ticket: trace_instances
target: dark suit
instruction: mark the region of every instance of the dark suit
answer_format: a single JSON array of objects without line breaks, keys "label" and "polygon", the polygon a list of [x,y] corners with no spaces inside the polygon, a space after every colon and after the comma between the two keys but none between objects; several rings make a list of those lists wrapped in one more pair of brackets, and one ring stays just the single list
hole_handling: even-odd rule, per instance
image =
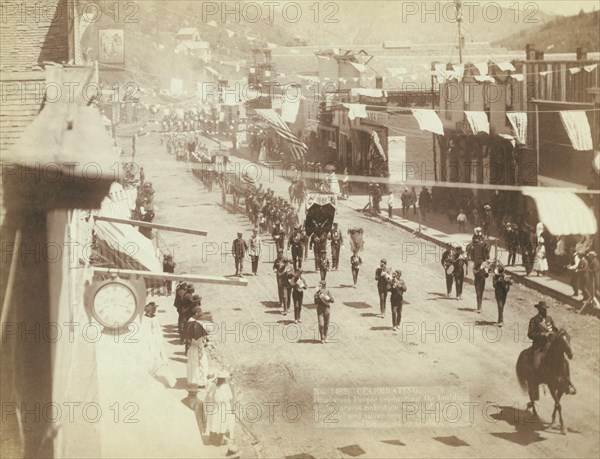
[{"label": "dark suit", "polygon": [[291,252],[293,264],[294,269],[302,268],[303,254],[305,243],[305,237],[302,233],[298,231],[293,233],[290,237],[288,241],[288,248],[292,247],[291,248]]},{"label": "dark suit", "polygon": [[376,268],[375,277],[376,282],[377,280],[377,285],[380,303],[380,313],[385,316],[387,294],[389,290],[389,281],[386,275],[384,275],[385,269],[380,268]]},{"label": "dark suit", "polygon": [[232,244],[232,254],[234,258],[235,262],[236,271],[236,275],[242,274],[243,268],[243,263],[244,257],[248,249],[247,243],[242,239],[235,239]]},{"label": "dark suit", "polygon": [[530,320],[528,328],[528,338],[532,340],[532,354],[534,369],[539,370],[542,358],[546,351],[550,340],[549,341],[550,334],[557,330],[553,320],[550,316],[546,316],[545,318],[538,314]]},{"label": "dark suit", "polygon": [[319,331],[321,341],[326,340],[328,332],[328,328],[330,316],[330,304],[334,302],[334,300],[330,293],[327,289],[323,290],[319,289],[314,296],[314,301],[317,308]]},{"label": "dark suit", "polygon": [[454,263],[454,259],[450,250],[446,250],[442,255],[441,259],[441,263],[444,269],[444,271],[446,282],[447,294],[450,295],[452,291],[452,288],[454,280],[454,274],[448,274],[446,270],[448,267]]},{"label": "dark suit", "polygon": [[404,280],[400,279],[394,279],[390,292],[391,292],[390,298],[392,315],[392,326],[397,327],[400,325],[402,312],[403,299],[403,295],[407,289]]}]

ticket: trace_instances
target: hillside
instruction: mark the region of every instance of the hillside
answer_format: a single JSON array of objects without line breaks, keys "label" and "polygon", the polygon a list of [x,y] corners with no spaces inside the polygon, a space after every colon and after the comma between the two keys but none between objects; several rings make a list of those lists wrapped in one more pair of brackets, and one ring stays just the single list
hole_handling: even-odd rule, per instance
[{"label": "hillside", "polygon": [[[126,6],[131,2],[122,2],[120,21],[114,21],[115,1],[103,0],[95,3],[102,9],[101,18],[89,26],[82,37],[82,49],[91,48],[92,60],[98,57],[98,30],[105,28],[123,28],[125,32],[125,61],[124,70],[115,68],[108,70],[105,66],[101,74],[101,82],[134,82],[137,86],[167,89],[171,78],[183,79],[185,84],[184,89],[191,93],[195,92],[197,82],[210,81],[214,78],[206,70],[207,65],[218,71],[223,79],[238,80],[247,75],[248,69],[244,62],[252,60],[252,49],[266,47],[268,42],[280,46],[287,46],[297,44],[286,30],[264,19],[252,24],[236,23],[223,23],[216,18],[216,27],[207,24],[208,21],[202,21],[202,2],[186,1],[153,1],[135,2],[140,8],[126,21],[124,16],[134,10]],[[182,55],[175,49],[178,43],[174,36],[181,27],[197,27],[201,40],[209,42],[212,50],[212,59],[209,65],[194,57]]]},{"label": "hillside", "polygon": [[[309,3],[303,3],[303,17],[297,24],[290,24],[290,30],[306,39],[312,44],[334,45],[349,44],[363,45],[372,44],[382,44],[385,40],[413,43],[442,43],[455,42],[457,38],[457,27],[454,6],[447,2],[403,2],[395,0],[352,1],[344,0],[335,3],[335,8],[331,7],[327,9],[322,4],[318,18]],[[467,41],[483,42],[496,40],[500,37],[516,33],[529,28],[534,24],[544,24],[553,17],[539,11],[531,13],[504,8],[496,10],[484,2],[465,2],[473,4],[468,8],[463,8],[464,30]],[[409,14],[409,7],[419,8],[414,14]],[[424,4],[431,13],[425,15]],[[487,5],[487,10],[479,6],[480,5]]]},{"label": "hillside", "polygon": [[526,44],[530,43],[540,50],[546,50],[556,53],[574,52],[577,47],[586,47],[589,52],[600,52],[600,12],[596,11],[572,16],[559,16],[545,24],[510,35],[493,43],[494,45],[501,46],[511,49],[524,49]]}]

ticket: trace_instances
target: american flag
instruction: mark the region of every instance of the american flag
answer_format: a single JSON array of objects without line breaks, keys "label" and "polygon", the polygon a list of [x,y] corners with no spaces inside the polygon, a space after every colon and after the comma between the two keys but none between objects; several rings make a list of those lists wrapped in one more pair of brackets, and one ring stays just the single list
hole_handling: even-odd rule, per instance
[{"label": "american flag", "polygon": [[375,159],[379,154],[384,161],[388,161],[382,146],[381,145],[379,137],[376,131],[373,131],[371,137],[371,141],[369,149],[369,158]]},{"label": "american flag", "polygon": [[291,153],[295,160],[299,161],[303,159],[307,151],[308,147],[299,139],[294,135],[278,113],[271,109],[257,109],[256,113],[266,120],[270,127],[274,129],[278,135],[284,139],[289,145]]}]

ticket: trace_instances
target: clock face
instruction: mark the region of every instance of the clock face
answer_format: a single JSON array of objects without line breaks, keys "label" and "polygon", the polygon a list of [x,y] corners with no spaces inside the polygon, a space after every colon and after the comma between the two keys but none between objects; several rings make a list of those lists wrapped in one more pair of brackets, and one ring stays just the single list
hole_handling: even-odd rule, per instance
[{"label": "clock face", "polygon": [[105,327],[116,329],[124,327],[135,315],[137,307],[137,300],[135,294],[127,285],[117,282],[113,282],[102,286],[97,292],[93,301],[93,309],[95,318]]}]

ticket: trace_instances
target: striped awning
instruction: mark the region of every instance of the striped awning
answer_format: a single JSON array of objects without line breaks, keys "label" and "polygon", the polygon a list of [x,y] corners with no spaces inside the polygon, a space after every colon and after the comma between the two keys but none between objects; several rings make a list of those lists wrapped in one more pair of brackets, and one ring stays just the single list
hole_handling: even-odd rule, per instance
[{"label": "striped awning", "polygon": [[562,191],[546,190],[543,188],[524,188],[523,194],[532,198],[535,202],[538,211],[539,219],[547,228],[550,233],[556,236],[567,235],[588,235],[597,233],[597,222],[593,211],[585,203],[581,198],[574,193],[569,191]]}]

